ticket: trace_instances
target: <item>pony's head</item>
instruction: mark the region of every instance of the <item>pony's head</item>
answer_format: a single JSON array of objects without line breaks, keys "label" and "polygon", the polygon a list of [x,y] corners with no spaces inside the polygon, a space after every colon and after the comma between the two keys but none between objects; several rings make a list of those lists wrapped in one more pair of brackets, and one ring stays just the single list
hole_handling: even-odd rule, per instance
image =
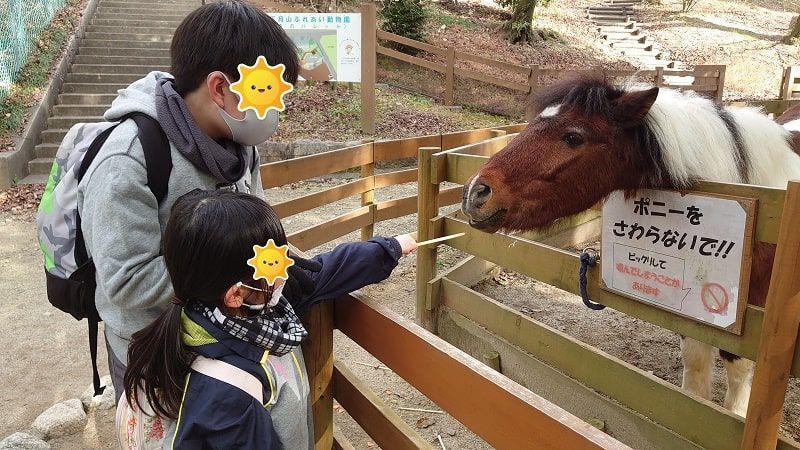
[{"label": "pony's head", "polygon": [[466,185],[463,194],[462,209],[474,227],[491,233],[499,229],[526,230],[548,226],[557,219],[585,210],[617,189],[633,190],[648,185],[658,184],[664,175],[658,145],[647,131],[645,117],[658,96],[659,88],[625,90],[615,87],[600,77],[580,77],[571,79],[545,89],[535,97],[532,107],[532,119],[527,127],[502,150],[492,157]]}]

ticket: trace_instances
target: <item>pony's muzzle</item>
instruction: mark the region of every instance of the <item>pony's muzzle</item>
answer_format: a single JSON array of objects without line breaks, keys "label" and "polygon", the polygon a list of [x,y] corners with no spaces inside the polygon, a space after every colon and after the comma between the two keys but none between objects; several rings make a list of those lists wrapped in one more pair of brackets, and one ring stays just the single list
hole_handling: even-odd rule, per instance
[{"label": "pony's muzzle", "polygon": [[462,200],[462,208],[463,212],[472,218],[482,216],[480,209],[488,202],[492,195],[492,191],[491,187],[483,183],[480,178],[475,178],[466,188]]}]

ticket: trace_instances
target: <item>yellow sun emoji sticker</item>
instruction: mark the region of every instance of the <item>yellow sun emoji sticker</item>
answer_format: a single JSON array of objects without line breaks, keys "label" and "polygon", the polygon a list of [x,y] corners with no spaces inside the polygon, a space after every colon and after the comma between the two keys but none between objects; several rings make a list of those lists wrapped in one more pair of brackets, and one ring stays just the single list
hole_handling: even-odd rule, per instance
[{"label": "yellow sun emoji sticker", "polygon": [[239,64],[238,69],[240,76],[239,80],[230,86],[231,91],[238,94],[240,100],[237,106],[238,110],[244,112],[248,109],[253,109],[257,114],[259,119],[264,120],[269,109],[281,111],[285,110],[284,95],[292,91],[294,86],[283,79],[285,68],[284,63],[273,66],[268,64],[266,59],[262,54],[253,66],[248,66],[244,64]]},{"label": "yellow sun emoji sticker", "polygon": [[294,265],[294,260],[288,256],[288,245],[277,247],[273,239],[270,239],[265,246],[254,245],[253,248],[255,256],[247,261],[247,264],[254,268],[254,280],[265,279],[271,287],[278,279],[288,280],[288,272],[288,267]]}]

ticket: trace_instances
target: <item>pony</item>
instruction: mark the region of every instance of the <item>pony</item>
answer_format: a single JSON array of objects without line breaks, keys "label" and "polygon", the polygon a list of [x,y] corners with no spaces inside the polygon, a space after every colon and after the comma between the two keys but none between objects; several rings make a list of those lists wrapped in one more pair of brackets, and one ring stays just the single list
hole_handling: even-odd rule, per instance
[{"label": "pony", "polygon": [[[800,107],[792,108],[776,123],[757,109],[724,107],[693,92],[638,85],[616,86],[600,75],[579,75],[543,89],[533,96],[529,124],[503,149],[494,155],[463,188],[462,208],[472,227],[491,233],[501,230],[525,231],[550,227],[560,219],[588,209],[619,189],[632,196],[638,188],[686,189],[699,180],[739,183],[785,188],[789,179],[800,179]],[[681,346],[683,363],[682,388],[710,401],[715,348],[710,345],[681,336]],[[724,407],[742,416],[746,415],[754,366],[753,362],[720,349],[728,383]],[[775,253],[775,245],[759,243],[754,247],[749,296],[749,303],[764,307]]]}]

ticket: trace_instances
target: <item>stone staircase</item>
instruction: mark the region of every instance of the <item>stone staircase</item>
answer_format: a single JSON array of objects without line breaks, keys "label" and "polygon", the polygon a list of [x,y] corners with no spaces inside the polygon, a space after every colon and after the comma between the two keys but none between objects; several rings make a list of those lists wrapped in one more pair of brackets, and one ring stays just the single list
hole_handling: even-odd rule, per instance
[{"label": "stone staircase", "polygon": [[627,57],[637,62],[639,67],[646,69],[653,69],[657,67],[679,69],[685,69],[685,65],[678,61],[671,60],[668,54],[660,49],[644,31],[634,19],[634,6],[640,4],[644,0],[607,0],[601,5],[587,7],[587,16],[595,25],[608,46],[618,51]]},{"label": "stone staircase", "polygon": [[61,141],[69,128],[76,123],[102,121],[102,115],[116,96],[116,92],[153,70],[169,70],[169,47],[174,30],[186,15],[201,4],[200,0],[138,0],[134,1],[114,0],[99,0],[98,6],[84,37],[79,43],[77,54],[72,62],[61,92],[48,120],[47,129],[43,131],[39,143],[35,149],[35,158],[29,162],[29,175],[21,183],[45,183],[52,166],[53,159]]}]

